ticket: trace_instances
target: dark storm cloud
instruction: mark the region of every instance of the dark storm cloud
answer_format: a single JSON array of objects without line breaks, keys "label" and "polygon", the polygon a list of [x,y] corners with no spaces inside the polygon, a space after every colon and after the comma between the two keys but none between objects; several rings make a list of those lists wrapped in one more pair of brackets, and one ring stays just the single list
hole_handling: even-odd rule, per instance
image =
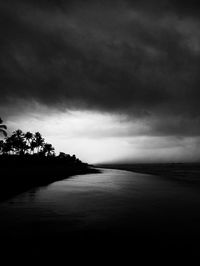
[{"label": "dark storm cloud", "polygon": [[0,2],[0,28],[1,32],[0,47],[0,101],[2,113],[8,111],[8,106],[16,100],[34,101],[57,108],[80,108],[125,114],[131,119],[138,117],[151,124],[152,130],[149,134],[186,135],[200,135],[200,117],[199,92],[200,78],[199,74],[200,66],[200,20],[196,14],[200,7],[196,1],[112,1],[59,1],[13,1],[9,0]]}]

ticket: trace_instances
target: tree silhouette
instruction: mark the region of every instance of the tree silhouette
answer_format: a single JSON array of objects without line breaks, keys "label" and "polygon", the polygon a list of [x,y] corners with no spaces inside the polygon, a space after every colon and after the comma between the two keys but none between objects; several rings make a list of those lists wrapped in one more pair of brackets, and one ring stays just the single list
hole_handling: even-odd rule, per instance
[{"label": "tree silhouette", "polygon": [[30,147],[32,152],[33,155],[35,150],[35,149],[37,146],[36,142],[35,141],[34,134],[33,137],[30,143]]},{"label": "tree silhouette", "polygon": [[26,132],[24,135],[24,137],[27,143],[26,142],[27,146],[27,150],[31,150],[29,151],[33,150],[30,148],[32,147],[31,144],[33,140],[33,134],[30,132]]},{"label": "tree silhouette", "polygon": [[35,147],[37,148],[37,153],[39,153],[42,149],[44,145],[44,140],[39,132],[36,132],[34,135],[35,141],[34,139],[35,143]]},{"label": "tree silhouette", "polygon": [[53,148],[52,144],[45,143],[43,148],[43,152],[45,156],[47,153],[47,157],[48,156],[54,155],[54,150],[55,152],[54,146]]},{"label": "tree silhouette", "polygon": [[15,140],[13,135],[11,136],[6,138],[4,143],[3,148],[4,153],[7,153],[5,154],[10,153],[8,154],[12,153],[15,153],[16,149],[15,151]]},{"label": "tree silhouette", "polygon": [[2,155],[3,151],[4,141],[2,140],[0,140],[0,152]]},{"label": "tree silhouette", "polygon": [[14,131],[11,136],[7,137],[3,140],[0,141],[0,154],[9,155],[13,154],[14,155],[19,155],[32,154],[30,153],[35,154],[35,149],[38,149],[37,150],[36,154],[49,157],[50,156],[55,156],[55,150],[52,144],[46,143],[45,143],[44,139],[38,131],[34,134],[30,132],[23,133],[22,131],[18,129],[19,130]]},{"label": "tree silhouette", "polygon": [[[25,133],[18,129],[18,130],[14,131],[11,136],[6,137],[2,140],[0,140],[0,156],[3,162],[7,162],[10,166],[13,163],[17,165],[23,163],[28,165],[35,164],[54,164],[54,163],[59,165],[63,164],[71,169],[75,169],[77,167],[82,167],[83,170],[86,164],[77,159],[75,155],[70,155],[63,152],[56,156],[54,147],[50,143],[46,143],[42,135],[38,132],[34,133],[28,132]],[[6,130],[6,126],[1,125],[1,129]],[[0,123],[2,124],[2,119]]]},{"label": "tree silhouette", "polygon": [[7,134],[6,129],[7,129],[6,125],[3,124],[3,121],[0,117],[0,133],[2,133],[6,138]]},{"label": "tree silhouette", "polygon": [[14,149],[16,153],[20,155],[24,155],[26,150],[27,150],[27,147],[25,139],[24,134],[21,130],[18,130],[14,131],[12,136],[10,137],[12,140],[12,144]]},{"label": "tree silhouette", "polygon": [[35,149],[37,149],[36,155],[37,154],[38,154],[46,156],[50,156],[55,154],[54,151],[55,151],[54,147],[50,144],[49,143],[45,143],[44,139],[38,131],[34,134],[30,132],[23,133],[22,131],[18,129],[18,130],[14,131],[12,135],[6,138],[5,139],[5,140],[0,143],[0,153],[7,154],[24,155],[27,153],[31,154],[29,153],[35,154]]}]

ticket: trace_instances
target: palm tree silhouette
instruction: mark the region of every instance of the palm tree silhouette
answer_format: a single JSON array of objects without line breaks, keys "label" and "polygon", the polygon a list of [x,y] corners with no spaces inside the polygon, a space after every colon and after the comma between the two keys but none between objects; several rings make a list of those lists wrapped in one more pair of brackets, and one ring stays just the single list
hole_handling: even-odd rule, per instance
[{"label": "palm tree silhouette", "polygon": [[24,136],[25,140],[26,140],[28,145],[27,146],[27,150],[32,150],[32,145],[31,144],[33,140],[33,134],[31,132],[27,132]]},{"label": "palm tree silhouette", "polygon": [[7,134],[6,129],[7,129],[6,125],[3,124],[3,121],[0,117],[0,133],[2,133],[6,138]]},{"label": "palm tree silhouette", "polygon": [[13,135],[11,136],[6,138],[3,146],[3,150],[8,152],[9,154],[13,152],[14,154],[16,150],[15,143],[15,139]]},{"label": "palm tree silhouette", "polygon": [[47,152],[47,156],[53,155],[55,150],[53,146],[52,145],[52,144],[45,143],[43,149],[44,154],[46,155]]},{"label": "palm tree silhouette", "polygon": [[37,149],[38,154],[43,147],[44,145],[44,140],[39,132],[36,132],[34,136],[35,140],[35,146]]},{"label": "palm tree silhouette", "polygon": [[33,155],[35,150],[35,149],[37,146],[36,142],[34,138],[32,138],[30,145],[31,151]]},{"label": "palm tree silhouette", "polygon": [[13,132],[12,139],[13,137],[13,146],[17,153],[21,155],[23,155],[24,154],[27,147],[24,137],[24,133],[20,130],[15,130],[17,131]]},{"label": "palm tree silhouette", "polygon": [[3,140],[0,140],[0,154],[4,153],[3,152],[4,142]]}]

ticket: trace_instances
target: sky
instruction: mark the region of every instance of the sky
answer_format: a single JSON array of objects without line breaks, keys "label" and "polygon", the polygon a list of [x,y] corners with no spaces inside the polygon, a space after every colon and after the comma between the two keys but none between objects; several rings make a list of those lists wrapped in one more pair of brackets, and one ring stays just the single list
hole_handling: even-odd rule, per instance
[{"label": "sky", "polygon": [[25,131],[40,131],[47,141],[53,143],[57,153],[64,152],[77,155],[81,160],[91,163],[114,162],[171,162],[198,161],[200,157],[200,106],[199,102],[200,68],[200,4],[194,0],[187,1],[171,0],[110,0],[94,1],[38,0],[0,0],[0,115],[8,127],[9,133],[19,128]]}]

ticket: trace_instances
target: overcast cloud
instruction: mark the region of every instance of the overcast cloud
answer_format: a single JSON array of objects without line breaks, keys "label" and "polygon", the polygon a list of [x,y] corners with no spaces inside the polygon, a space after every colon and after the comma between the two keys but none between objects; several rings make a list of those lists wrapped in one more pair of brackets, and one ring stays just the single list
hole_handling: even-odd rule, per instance
[{"label": "overcast cloud", "polygon": [[[21,111],[21,104],[32,102],[37,102],[55,110],[73,109],[95,111],[125,115],[129,121],[141,120],[148,125],[148,130],[140,133],[152,136],[199,136],[200,130],[200,106],[199,102],[200,94],[199,90],[200,82],[200,20],[198,15],[200,10],[198,1],[72,1],[22,1],[0,0],[0,29],[1,33],[0,44],[0,106],[1,116],[8,118],[14,113]],[[130,129],[129,134],[133,134]]]}]

